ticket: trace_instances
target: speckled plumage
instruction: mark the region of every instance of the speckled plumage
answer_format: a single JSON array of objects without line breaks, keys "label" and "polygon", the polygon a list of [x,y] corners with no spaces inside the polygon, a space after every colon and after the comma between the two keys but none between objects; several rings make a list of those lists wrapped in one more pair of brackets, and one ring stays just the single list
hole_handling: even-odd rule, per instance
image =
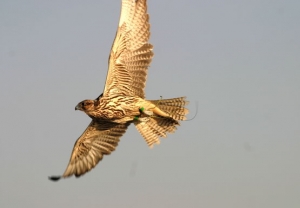
[{"label": "speckled plumage", "polygon": [[74,146],[69,163],[63,175],[48,177],[52,180],[56,180],[74,175],[78,177],[86,173],[96,166],[98,162],[102,160],[103,156],[109,154],[115,150],[120,138],[125,132],[128,126],[133,123],[144,138],[147,143],[150,147],[160,142],[159,137],[166,137],[168,133],[174,132],[179,124],[178,120],[184,120],[188,111],[185,107],[188,103],[184,97],[170,99],[150,100],[145,100],[145,95],[144,90],[146,82],[148,68],[151,62],[153,55],[153,46],[149,43],[150,31],[149,16],[147,12],[147,7],[146,0],[122,0],[121,14],[118,28],[114,42],[112,46],[109,58],[109,67],[103,94],[94,100],[85,100],[79,103],[74,109],[84,111],[92,120],[88,127],[78,139]]}]

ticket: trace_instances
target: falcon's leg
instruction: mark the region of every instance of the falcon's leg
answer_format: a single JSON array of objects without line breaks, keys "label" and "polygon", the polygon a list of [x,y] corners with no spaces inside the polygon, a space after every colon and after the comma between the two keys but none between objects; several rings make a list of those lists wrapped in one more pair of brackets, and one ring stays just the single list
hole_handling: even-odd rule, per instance
[{"label": "falcon's leg", "polygon": [[[169,117],[169,114],[161,110],[158,106],[158,104],[151,104],[149,107],[148,105],[149,109],[148,107],[146,111],[143,107],[139,109],[141,113],[150,117],[157,116],[165,117]],[[159,104],[159,101],[158,102]]]},{"label": "falcon's leg", "polygon": [[147,110],[146,111],[144,107],[141,107],[139,110],[142,115],[142,113],[148,116],[153,116],[154,113],[152,112],[156,109],[154,108],[159,108],[156,106],[159,106],[161,99],[162,101],[162,96],[160,96],[160,100],[158,100],[156,104],[155,103],[155,107],[154,105],[151,109]]},{"label": "falcon's leg", "polygon": [[[146,111],[144,107],[140,107],[142,108],[139,108],[140,115],[138,116],[136,116],[135,115],[134,120],[142,121],[144,122],[149,120],[149,117],[153,116],[153,112],[151,111]],[[147,116],[148,117],[142,117],[143,114]]]},{"label": "falcon's leg", "polygon": [[142,115],[142,113],[148,116],[153,116],[153,112],[149,110],[145,110],[144,106],[143,108],[142,106],[139,110]]},{"label": "falcon's leg", "polygon": [[151,117],[158,117],[156,116],[163,117],[170,117],[170,115],[159,108],[160,103],[162,99],[162,95],[161,98],[161,99],[155,102],[144,102],[140,103],[139,108],[140,115],[139,115],[135,117],[134,116],[134,120],[139,120],[139,121],[143,120],[144,121],[145,119],[148,120],[150,116]]}]

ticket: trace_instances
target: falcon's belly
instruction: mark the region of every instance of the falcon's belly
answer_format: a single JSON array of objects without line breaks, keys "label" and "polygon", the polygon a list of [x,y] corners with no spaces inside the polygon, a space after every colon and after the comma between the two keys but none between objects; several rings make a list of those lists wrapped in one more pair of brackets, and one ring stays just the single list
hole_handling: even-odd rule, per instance
[{"label": "falcon's belly", "polygon": [[100,100],[99,107],[94,110],[95,111],[88,112],[88,115],[96,119],[103,119],[118,123],[126,123],[126,122],[134,120],[135,117],[140,115],[140,108],[143,107],[145,108],[152,104],[149,102],[143,99],[138,97],[128,96],[117,96],[110,98],[106,97],[102,97]]}]

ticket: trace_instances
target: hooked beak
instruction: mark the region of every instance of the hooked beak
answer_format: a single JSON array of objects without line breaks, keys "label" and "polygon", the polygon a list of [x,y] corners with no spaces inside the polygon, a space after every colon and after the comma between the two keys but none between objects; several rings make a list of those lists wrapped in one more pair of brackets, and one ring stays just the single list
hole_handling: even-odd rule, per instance
[{"label": "hooked beak", "polygon": [[75,110],[80,110],[80,108],[78,104],[75,108]]}]

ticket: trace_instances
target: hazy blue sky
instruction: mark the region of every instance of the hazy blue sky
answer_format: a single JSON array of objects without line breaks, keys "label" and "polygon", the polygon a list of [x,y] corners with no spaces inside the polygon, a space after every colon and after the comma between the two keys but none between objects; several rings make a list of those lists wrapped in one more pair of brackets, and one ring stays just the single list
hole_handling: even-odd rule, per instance
[{"label": "hazy blue sky", "polygon": [[148,1],[152,34],[151,39],[155,55],[149,71],[146,93],[148,99],[158,99],[160,95],[166,98],[185,96],[191,101],[189,118],[196,113],[195,101],[198,101],[198,115],[194,120],[182,123],[177,132],[162,140],[160,145],[150,150],[133,125],[122,138],[116,151],[107,157],[93,170],[79,179],[71,178],[54,183],[48,180],[47,176],[62,174],[68,162],[74,143],[91,120],[84,113],[74,111],[75,104],[84,99],[95,98],[102,92],[106,76],[108,55],[117,28],[120,9],[120,0],[75,0],[71,1],[61,0],[46,1],[42,0],[1,0],[0,5],[0,119],[1,127],[0,150],[0,207],[7,208],[23,207],[40,208],[62,207],[67,208],[85,207],[176,208],[188,207],[223,208],[298,208],[300,204],[300,11],[300,0],[226,0]]}]

